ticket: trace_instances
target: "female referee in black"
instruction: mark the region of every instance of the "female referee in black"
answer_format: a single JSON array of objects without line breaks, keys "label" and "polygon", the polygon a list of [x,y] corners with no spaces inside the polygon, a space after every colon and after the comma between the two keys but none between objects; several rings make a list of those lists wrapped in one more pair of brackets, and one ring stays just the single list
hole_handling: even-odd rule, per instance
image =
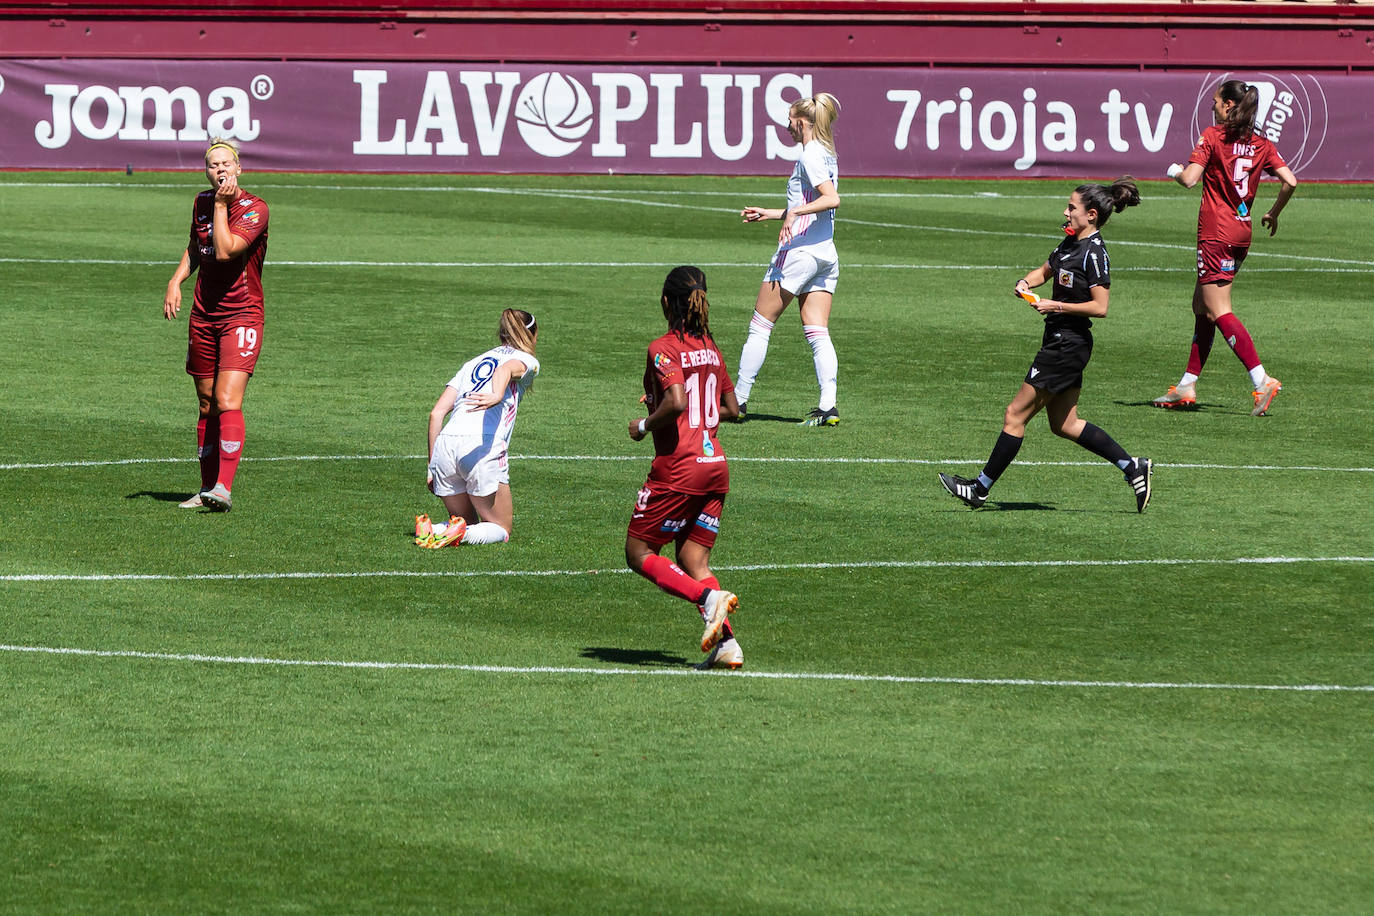
[{"label": "female referee in black", "polygon": [[[1143,512],[1151,497],[1151,460],[1130,455],[1103,430],[1078,418],[1077,409],[1085,369],[1092,352],[1091,318],[1105,317],[1109,307],[1110,265],[1106,247],[1099,233],[1112,213],[1139,204],[1140,198],[1134,180],[1125,176],[1108,186],[1087,183],[1073,190],[1064,213],[1066,237],[1044,262],[1015,284],[1014,293],[1045,317],[1042,345],[1019,390],[1006,409],[1003,429],[981,474],[971,480],[940,472],[939,479],[949,493],[973,508],[980,508],[988,498],[989,490],[1014,459],[1022,443],[1027,422],[1044,408],[1053,433],[1075,442],[1120,468],[1135,494],[1137,512]],[[1052,299],[1042,299],[1030,290],[1053,278]]]}]

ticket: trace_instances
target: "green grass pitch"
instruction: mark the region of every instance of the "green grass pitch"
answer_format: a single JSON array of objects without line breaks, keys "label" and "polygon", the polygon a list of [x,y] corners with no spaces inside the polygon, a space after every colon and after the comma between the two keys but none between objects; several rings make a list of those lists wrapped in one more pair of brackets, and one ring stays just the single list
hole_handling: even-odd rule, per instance
[{"label": "green grass pitch", "polygon": [[[723,430],[733,481],[713,565],[742,601],[736,622],[748,665],[738,674],[698,674],[695,614],[623,568],[624,527],[650,451],[625,435],[637,412],[645,344],[664,329],[657,296],[667,268],[695,262],[708,273],[713,331],[733,370],[778,224],[741,225],[744,204],[779,205],[783,179],[258,175],[242,181],[271,205],[265,348],[245,403],[246,453],[227,516],[175,508],[195,486],[193,386],[183,372],[186,326],[161,318],[162,294],[184,241],[198,174],[8,173],[0,177],[4,305],[0,371],[0,908],[26,912],[1361,912],[1374,900],[1374,512],[1371,186],[1301,186],[1274,239],[1258,235],[1234,296],[1268,369],[1285,383],[1269,417],[1251,418],[1248,378],[1219,339],[1190,414],[1149,407],[1181,373],[1189,339],[1196,195],[1162,181],[1142,182],[1143,203],[1106,226],[1115,279],[1079,411],[1156,466],[1154,503],[1140,516],[1117,470],[1052,435],[1040,417],[986,509],[972,513],[941,491],[935,472],[979,469],[1039,341],[1039,319],[1009,291],[1055,244],[1069,181],[843,181],[838,241],[843,271],[831,325],[841,363],[839,428],[811,430],[794,425],[816,402],[811,360],[793,307],[780,321],[745,424]],[[491,343],[502,307],[528,308],[540,319],[542,371],[513,438],[514,540],[500,547],[418,551],[406,534],[414,514],[440,508],[423,488],[426,412],[456,367]]]}]

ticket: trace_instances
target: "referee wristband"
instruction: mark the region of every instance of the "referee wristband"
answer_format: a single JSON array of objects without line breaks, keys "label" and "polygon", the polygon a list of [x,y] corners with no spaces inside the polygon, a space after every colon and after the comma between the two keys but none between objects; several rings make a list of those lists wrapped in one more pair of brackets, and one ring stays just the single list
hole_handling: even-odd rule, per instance
[{"label": "referee wristband", "polygon": [[638,424],[638,430],[642,435],[646,433],[646,419],[641,419]]}]

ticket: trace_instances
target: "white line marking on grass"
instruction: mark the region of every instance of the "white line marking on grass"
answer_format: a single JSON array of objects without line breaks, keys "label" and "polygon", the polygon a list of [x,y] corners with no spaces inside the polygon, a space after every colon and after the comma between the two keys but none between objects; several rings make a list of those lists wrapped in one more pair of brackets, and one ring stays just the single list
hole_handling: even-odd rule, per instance
[{"label": "white line marking on grass", "polygon": [[[714,570],[733,572],[848,569],[960,569],[1173,566],[1331,564],[1374,564],[1374,556],[1289,557],[1093,559],[1027,560],[907,560],[713,565]],[[517,570],[407,570],[173,574],[161,573],[49,574],[0,574],[0,582],[97,582],[130,581],[170,582],[215,581],[253,582],[258,581],[386,578],[537,578],[629,574],[629,568],[618,567],[606,569]]]},{"label": "white line marking on grass", "polygon": [[[662,268],[663,261],[629,262],[625,261],[411,261],[308,260],[273,260],[272,267],[333,268],[348,267],[393,268],[477,269],[486,268],[518,269],[523,268],[593,268],[597,269]],[[960,272],[1021,270],[1024,265],[918,264],[899,264],[887,263],[871,264],[846,262],[846,269],[922,271],[956,271]],[[168,266],[174,263],[168,260],[87,259],[79,258],[11,258],[0,258],[0,263],[27,264],[144,266]],[[1256,267],[1246,273],[1303,273],[1318,272],[1319,268],[1294,266],[1290,267]],[[1120,273],[1177,273],[1179,268],[1171,266],[1118,267]],[[705,268],[757,269],[758,262],[700,262],[696,265]],[[1320,267],[1320,273],[1366,274],[1374,271],[1374,262],[1368,267]],[[1299,259],[1298,256],[1274,255]]]},{"label": "white line marking on grass", "polygon": [[[750,457],[730,456],[730,463],[769,463],[943,466],[950,465],[982,465],[986,459],[944,459],[845,457],[792,457],[784,456]],[[193,463],[195,458],[163,457],[0,464],[0,470],[30,470],[99,467],[146,464]],[[1236,465],[1213,463],[1176,463],[1156,462],[1153,467],[1175,469],[1281,471],[1364,473],[1374,472],[1374,467],[1336,467],[1316,466]],[[407,461],[424,460],[427,456],[418,454],[399,455],[338,455],[250,456],[243,458],[243,462],[388,461]],[[511,455],[510,461],[637,462],[647,459],[642,455]],[[1016,465],[1034,467],[1099,467],[1104,463],[1100,461],[1017,461]]]},{"label": "white line marking on grass", "polygon": [[236,665],[384,670],[406,670],[525,675],[537,674],[591,676],[705,676],[800,681],[817,681],[1007,687],[1040,687],[1155,690],[1172,689],[1289,692],[1374,692],[1374,685],[1308,684],[1237,684],[1194,682],[1145,682],[1015,678],[991,678],[879,675],[815,672],[711,671],[703,672],[688,668],[529,666],[482,665],[443,663],[292,659],[255,656],[222,656],[125,650],[102,650],[61,647],[0,645],[0,651],[13,653]]}]

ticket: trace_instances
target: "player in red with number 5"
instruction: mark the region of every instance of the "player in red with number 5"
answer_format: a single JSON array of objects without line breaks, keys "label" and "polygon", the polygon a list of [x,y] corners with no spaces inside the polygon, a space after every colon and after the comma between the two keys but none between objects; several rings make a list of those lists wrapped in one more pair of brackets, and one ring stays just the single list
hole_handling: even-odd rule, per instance
[{"label": "player in red with number 5", "polygon": [[189,242],[167,287],[163,312],[168,321],[177,317],[181,304],[181,284],[199,268],[190,320],[186,372],[193,377],[199,405],[197,436],[201,476],[200,491],[179,505],[183,508],[205,507],[216,511],[230,511],[232,486],[244,444],[243,397],[263,344],[264,304],[261,276],[267,248],[269,212],[266,202],[238,187],[241,170],[238,148],[233,142],[215,138],[205,152],[205,172],[211,188],[198,194],[194,202]]},{"label": "player in red with number 5", "polygon": [[1254,131],[1258,105],[1258,89],[1239,80],[1227,80],[1214,92],[1212,109],[1216,123],[1204,130],[1186,165],[1172,164],[1166,173],[1187,189],[1204,182],[1198,222],[1197,261],[1198,274],[1192,304],[1195,320],[1194,336],[1186,369],[1178,384],[1153,401],[1154,406],[1175,409],[1196,407],[1196,383],[1210,352],[1217,328],[1246,368],[1253,386],[1253,416],[1265,416],[1282,385],[1266,373],[1247,328],[1232,312],[1231,286],[1248,252],[1252,237],[1251,210],[1262,173],[1274,174],[1282,182],[1274,202],[1261,221],[1271,236],[1277,232],[1279,215],[1296,189],[1297,180],[1270,140]]},{"label": "player in red with number 5", "polygon": [[[705,623],[701,650],[710,653],[700,667],[741,668],[744,656],[727,618],[739,604],[735,594],[722,589],[707,564],[718,533],[729,482],[728,464],[716,433],[721,420],[737,417],[739,407],[726,364],[709,331],[706,279],[701,269],[681,265],[667,274],[660,302],[670,330],[649,345],[643,385],[649,416],[629,423],[629,438],[638,442],[651,432],[656,453],[648,479],[639,493],[625,540],[628,566],[670,594],[695,604]],[[658,553],[668,542],[676,543],[676,564]]]}]

